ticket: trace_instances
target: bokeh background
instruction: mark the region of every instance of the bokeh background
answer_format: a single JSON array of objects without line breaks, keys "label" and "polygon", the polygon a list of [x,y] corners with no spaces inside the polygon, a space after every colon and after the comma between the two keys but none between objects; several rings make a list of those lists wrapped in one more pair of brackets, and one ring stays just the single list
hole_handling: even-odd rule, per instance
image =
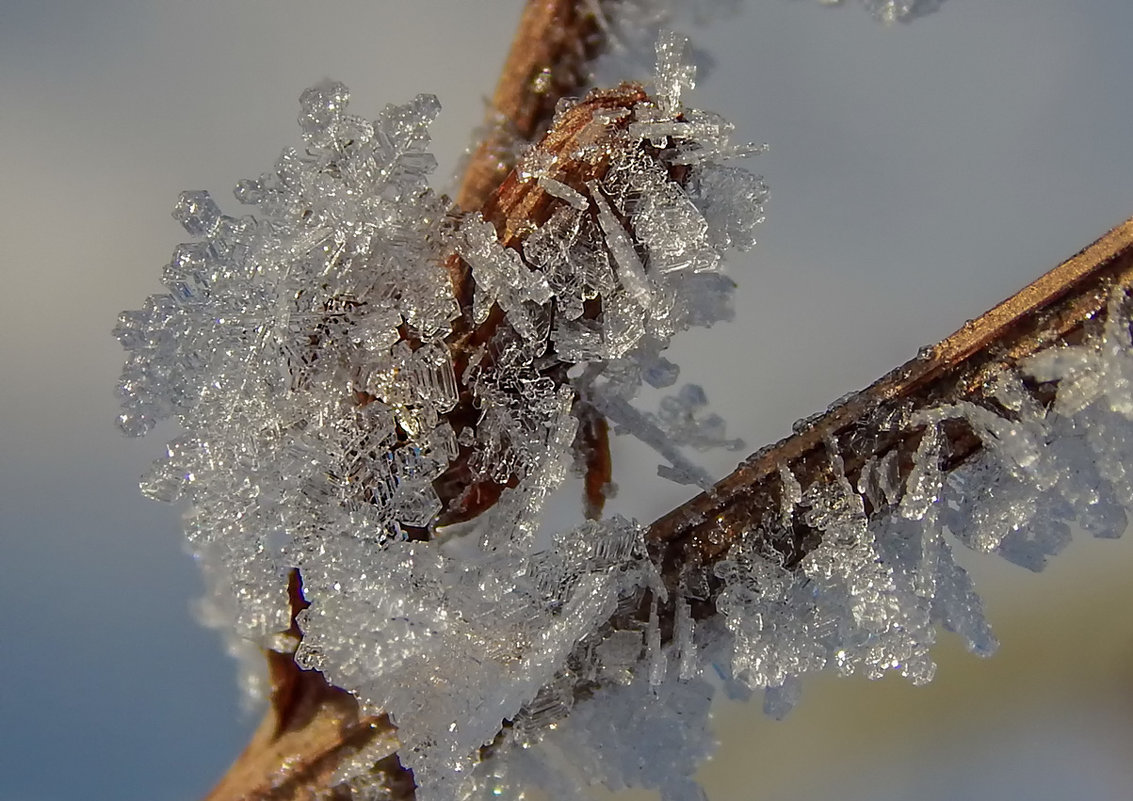
[{"label": "bokeh background", "polygon": [[[353,109],[368,114],[421,91],[436,92],[445,108],[433,131],[443,187],[481,116],[511,36],[521,0],[379,2],[68,0],[0,0],[0,625],[0,799],[166,800],[200,798],[239,750],[259,716],[241,711],[234,669],[217,636],[195,625],[190,602],[202,591],[195,565],[181,550],[177,511],[141,499],[135,483],[172,429],[132,442],[117,434],[113,390],[122,356],[109,333],[119,309],[140,307],[182,233],[167,211],[183,188],[209,188],[230,211],[234,181],[268,169],[283,146],[299,141],[294,121],[299,91],[327,76],[354,89]],[[736,321],[681,340],[675,356],[751,449],[789,433],[791,423],[906,360],[1133,214],[1133,155],[1130,150],[1133,5],[1126,0],[953,0],[913,25],[884,28],[857,7],[826,9],[816,0],[748,0],[738,14],[689,31],[715,63],[700,81],[694,104],[726,113],[743,137],[772,145],[755,163],[773,188],[761,245],[731,268],[741,284]],[[986,557],[966,556],[1003,646],[993,660],[978,660],[945,635],[937,681],[926,689],[885,681],[809,679],[799,708],[783,723],[763,718],[757,706],[724,706],[717,717],[722,748],[701,773],[712,801],[839,799],[1125,799],[1133,797],[1133,536],[1114,543],[1079,539],[1040,576]],[[618,442],[616,508],[650,520],[688,495],[651,479],[655,456]],[[567,526],[578,507],[572,497],[555,503],[556,522]],[[712,472],[725,474],[738,454],[706,455]]]}]

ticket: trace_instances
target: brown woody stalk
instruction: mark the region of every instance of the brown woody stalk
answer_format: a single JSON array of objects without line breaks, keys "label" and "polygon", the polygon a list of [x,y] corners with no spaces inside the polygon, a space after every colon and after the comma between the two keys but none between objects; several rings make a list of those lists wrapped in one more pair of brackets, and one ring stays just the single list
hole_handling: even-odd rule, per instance
[{"label": "brown woody stalk", "polygon": [[[579,93],[586,83],[586,66],[606,44],[602,29],[587,3],[579,0],[529,0],[524,9],[485,122],[488,133],[476,147],[466,167],[456,200],[459,208],[470,212],[481,208],[514,165],[514,155],[518,146],[533,140],[547,128],[560,99]],[[603,0],[598,8],[616,6],[615,0]]]},{"label": "brown woody stalk", "polygon": [[[897,448],[902,483],[912,466],[912,457],[922,429],[903,429],[892,424],[902,416],[937,405],[982,398],[986,381],[1000,370],[1046,348],[1080,342],[1104,312],[1114,288],[1133,289],[1133,222],[1131,218],[1006,300],[865,389],[845,399],[786,438],[751,455],[718,484],[654,522],[646,533],[654,561],[664,566],[670,584],[683,565],[711,564],[748,532],[771,528],[771,517],[779,513],[780,465],[788,467],[804,487],[833,480],[829,450],[834,446],[843,459],[847,476],[855,483],[866,461]],[[944,425],[943,469],[951,470],[977,453],[981,444],[964,422],[956,421]],[[790,542],[775,544],[790,564],[797,563],[817,541],[801,527]],[[1055,386],[1030,387],[1039,400],[1052,400]]]}]

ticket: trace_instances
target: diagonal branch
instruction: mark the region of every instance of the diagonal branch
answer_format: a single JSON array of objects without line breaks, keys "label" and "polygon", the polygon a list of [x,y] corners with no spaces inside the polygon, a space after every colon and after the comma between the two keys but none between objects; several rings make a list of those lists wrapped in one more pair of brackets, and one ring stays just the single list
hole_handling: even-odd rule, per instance
[{"label": "diagonal branch", "polygon": [[[980,397],[986,379],[998,370],[1046,348],[1080,340],[1088,326],[1104,309],[1114,287],[1133,287],[1133,222],[1131,218],[1000,304],[860,392],[853,394],[797,429],[793,435],[754,453],[716,485],[651,524],[647,535],[655,561],[672,570],[674,565],[712,563],[744,533],[758,529],[779,511],[780,466],[788,467],[804,487],[830,480],[828,450],[833,443],[845,462],[846,475],[855,481],[866,461],[898,448],[902,482],[909,472],[921,428],[902,429],[893,422],[927,407]],[[946,426],[946,471],[964,462],[978,451],[981,443],[964,425]],[[809,548],[802,531],[787,554],[789,564],[799,561]],[[1051,387],[1035,388],[1040,395],[1053,392]]]}]

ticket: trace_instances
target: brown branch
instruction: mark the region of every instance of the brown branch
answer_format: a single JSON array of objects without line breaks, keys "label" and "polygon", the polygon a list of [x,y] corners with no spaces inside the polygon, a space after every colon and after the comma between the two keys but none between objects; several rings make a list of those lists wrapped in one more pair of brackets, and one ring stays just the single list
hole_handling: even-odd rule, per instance
[{"label": "brown branch", "polygon": [[[997,371],[1047,347],[1080,339],[1084,330],[1103,311],[1114,286],[1133,287],[1133,222],[1132,218],[994,308],[860,392],[845,399],[789,437],[750,456],[736,470],[713,487],[653,523],[647,535],[655,561],[664,566],[672,582],[681,565],[712,563],[746,532],[769,526],[771,516],[778,514],[780,490],[779,466],[788,466],[804,487],[830,480],[828,446],[833,442],[844,460],[847,475],[854,481],[868,459],[898,448],[903,481],[912,464],[911,455],[920,437],[919,430],[894,430],[893,422],[902,414],[981,395],[985,380]],[[979,451],[979,441],[964,424],[944,427],[947,446],[944,469],[958,465]],[[814,544],[801,529],[791,542],[777,545],[793,564]]]},{"label": "brown branch", "polygon": [[[587,3],[580,0],[529,0],[523,11],[518,28],[495,90],[486,121],[487,134],[476,147],[467,164],[457,198],[457,205],[466,212],[480,209],[514,165],[516,147],[534,140],[548,125],[560,99],[580,94],[586,85],[586,66],[605,46],[604,31]],[[613,6],[618,0],[603,0],[598,6]]]},{"label": "brown branch", "polygon": [[[615,142],[634,119],[632,109],[647,96],[638,84],[625,83],[612,90],[594,90],[556,119],[555,124],[535,146],[550,160],[544,168],[547,176],[582,194],[587,191],[587,183],[605,176],[611,160],[611,149],[600,145]],[[507,322],[504,312],[496,305],[481,325],[471,326],[472,283],[468,265],[455,253],[446,261],[455,285],[464,289],[457,299],[466,314],[454,324],[454,331],[448,342],[462,395],[457,406],[445,416],[458,434],[466,427],[474,427],[482,413],[472,392],[461,383],[471,355],[479,352],[481,371],[492,368],[492,355],[483,348]],[[547,221],[555,209],[565,203],[514,167],[480,209],[484,219],[494,226],[498,240],[504,246],[519,250],[527,235]],[[506,484],[488,480],[475,481],[467,469],[471,448],[464,448],[443,475],[433,484],[444,507],[437,522],[445,525],[474,518],[498,500]],[[590,446],[607,450],[589,462],[600,472],[609,462],[608,440],[595,429]],[[565,380],[566,364],[557,362],[543,371],[560,386]],[[627,113],[612,121],[601,118],[602,113],[616,109]],[[599,485],[605,486],[609,475],[600,478]],[[599,498],[587,496],[592,504]]]},{"label": "brown branch", "polygon": [[[395,730],[387,716],[362,716],[354,696],[328,683],[320,672],[298,668],[291,652],[265,651],[272,688],[271,702],[266,715],[248,745],[204,801],[310,801],[324,797],[338,764],[364,749],[368,754],[384,752],[378,777],[391,790],[391,798],[413,798],[413,775],[402,767],[395,756],[398,746]],[[288,590],[291,609],[291,625],[286,634],[297,646],[301,635],[296,616],[310,605],[304,598],[298,569],[290,572]]]},{"label": "brown branch", "polygon": [[[306,801],[325,797],[331,785],[331,778],[341,762],[364,749],[370,754],[386,750],[391,758],[383,761],[382,774],[391,790],[400,789],[400,794],[391,794],[391,798],[412,798],[412,775],[397,763],[395,753],[398,747],[395,730],[387,717],[359,717],[357,701],[348,692],[332,686],[317,672],[299,670],[290,656],[268,652],[274,678],[280,669],[293,674],[293,693],[288,697],[293,706],[279,708],[272,706],[245,749],[204,801]],[[288,726],[280,726],[285,715],[293,718]]]}]

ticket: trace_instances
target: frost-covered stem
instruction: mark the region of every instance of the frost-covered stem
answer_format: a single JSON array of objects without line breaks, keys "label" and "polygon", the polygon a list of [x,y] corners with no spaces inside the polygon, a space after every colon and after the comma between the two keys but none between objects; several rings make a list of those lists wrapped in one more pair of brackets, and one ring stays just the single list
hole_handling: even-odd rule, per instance
[{"label": "frost-covered stem", "polygon": [[[341,760],[380,740],[388,740],[391,751],[397,747],[394,728],[385,717],[359,719],[356,700],[349,693],[328,685],[317,672],[296,673],[302,680],[289,710],[302,716],[298,721],[285,726],[275,709],[263,720],[242,755],[209,794],[204,801],[312,799],[324,797],[334,772]],[[391,756],[375,765],[375,774],[382,774],[391,790],[391,798],[413,798],[413,777],[397,763],[396,757]]]},{"label": "frost-covered stem", "polygon": [[[829,451],[832,443],[844,460],[846,475],[855,483],[865,463],[897,449],[901,483],[907,478],[923,427],[907,423],[917,411],[963,400],[993,404],[985,385],[988,377],[1028,356],[1061,343],[1076,344],[1082,341],[1105,313],[1107,302],[1116,287],[1133,288],[1133,222],[1131,218],[1000,304],[866,388],[839,401],[826,412],[798,426],[794,434],[751,455],[713,487],[653,523],[647,535],[656,562],[663,565],[669,583],[674,583],[683,565],[713,563],[741,536],[758,529],[779,510],[782,466],[788,468],[804,487],[831,480]],[[941,466],[947,472],[979,452],[980,440],[964,421],[945,422]],[[797,525],[791,542],[774,545],[793,565],[818,542],[813,532]],[[1038,401],[1048,405],[1054,394],[1053,382],[1027,385]]]},{"label": "frost-covered stem", "polygon": [[[374,773],[388,790],[391,799],[413,799],[414,784],[411,772],[401,766],[395,754],[398,747],[396,730],[387,716],[363,716],[353,695],[328,683],[320,672],[298,668],[291,653],[265,651],[273,694],[267,712],[244,751],[203,801],[276,801],[324,798],[340,762],[365,748],[370,750],[384,741],[389,755],[374,765]],[[303,596],[299,571],[291,572],[288,590],[291,606],[291,627],[287,633],[297,642],[300,634],[296,618],[308,605]]]}]

